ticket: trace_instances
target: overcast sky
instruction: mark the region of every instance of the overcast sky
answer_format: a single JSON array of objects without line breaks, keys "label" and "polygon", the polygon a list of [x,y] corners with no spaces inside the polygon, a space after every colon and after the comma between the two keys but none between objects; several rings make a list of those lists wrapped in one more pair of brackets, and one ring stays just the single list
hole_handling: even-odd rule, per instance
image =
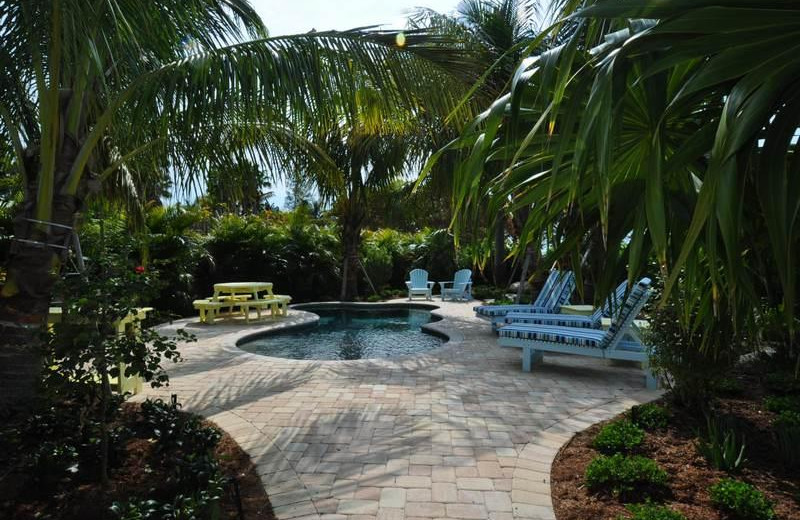
[{"label": "overcast sky", "polygon": [[459,0],[318,0],[250,0],[273,36],[308,32],[312,29],[319,31],[335,29],[341,30],[374,25],[385,25],[385,28],[404,28],[407,13],[420,5],[444,13],[449,13],[454,10]]}]

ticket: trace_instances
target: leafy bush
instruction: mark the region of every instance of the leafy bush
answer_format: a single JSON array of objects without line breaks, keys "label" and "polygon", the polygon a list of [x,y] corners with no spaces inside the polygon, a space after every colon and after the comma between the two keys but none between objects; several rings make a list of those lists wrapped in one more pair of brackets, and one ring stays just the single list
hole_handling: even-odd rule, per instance
[{"label": "leafy bush", "polygon": [[637,405],[631,408],[629,415],[630,421],[637,426],[649,431],[666,427],[668,423],[670,415],[668,410],[664,407],[651,403],[646,403],[641,405]]},{"label": "leafy bush", "polygon": [[505,300],[505,294],[509,292],[506,288],[489,285],[477,285],[472,287],[472,293],[474,298],[480,300],[494,300],[493,303],[497,304],[498,300]]},{"label": "leafy bush", "polygon": [[701,435],[696,445],[698,452],[706,458],[710,465],[716,469],[727,471],[737,471],[742,468],[745,462],[744,454],[746,446],[745,436],[738,436],[734,428],[730,427],[723,418],[713,417],[706,417],[707,426],[705,434]]},{"label": "leafy bush", "polygon": [[[632,516],[628,517],[629,520],[686,520],[686,518],[682,513],[672,510],[665,506],[653,504],[649,502],[640,505],[634,504],[628,505],[627,508]],[[619,516],[617,520],[625,520],[625,517]]]},{"label": "leafy bush", "polygon": [[201,264],[197,275],[203,296],[211,295],[213,283],[239,281],[260,280],[274,282],[274,293],[291,295],[295,302],[332,299],[338,296],[341,282],[339,271],[340,263],[340,244],[335,230],[314,220],[301,208],[294,212],[286,214],[268,213],[243,217],[228,214],[215,221],[205,245],[210,255],[208,261]]},{"label": "leafy bush", "polygon": [[608,424],[603,427],[593,441],[593,447],[602,453],[611,454],[617,453],[630,452],[641,444],[644,438],[644,430],[635,425],[631,421],[625,420],[619,420]]},{"label": "leafy bush", "polygon": [[782,394],[796,394],[800,395],[800,380],[793,373],[780,371],[781,372],[773,372],[766,375],[764,383],[767,389],[775,393]]},{"label": "leafy bush", "polygon": [[731,479],[724,479],[710,488],[711,500],[715,506],[734,520],[770,520],[776,518],[771,502],[766,498],[764,494],[751,485],[744,482]]},{"label": "leafy bush", "polygon": [[800,412],[794,411],[782,411],[773,424],[776,443],[780,457],[786,467],[791,468],[800,467]]},{"label": "leafy bush", "polygon": [[662,491],[668,479],[667,473],[659,467],[655,461],[645,457],[617,454],[610,456],[600,455],[591,462],[587,468],[585,474],[586,484],[592,492],[607,492],[624,500],[629,500],[643,499],[651,495]]},{"label": "leafy bush", "polygon": [[712,391],[718,395],[731,396],[737,396],[742,394],[744,389],[740,381],[736,379],[727,377],[722,377],[713,382],[712,387]]},{"label": "leafy bush", "polygon": [[[653,308],[649,320],[650,326],[647,332],[647,343],[650,347],[650,355],[651,367],[660,380],[664,381],[671,391],[670,395],[680,405],[698,409],[705,406],[713,392],[713,382],[722,378],[737,357],[737,342],[731,337],[728,342],[731,345],[723,349],[702,348],[705,339],[702,328],[695,328],[684,323],[685,318],[675,301],[670,301],[660,308]],[[728,335],[722,330],[714,341],[721,344],[727,344],[723,339]],[[655,295],[649,300],[658,301],[659,297]]]},{"label": "leafy bush", "polygon": [[788,395],[790,396],[769,396],[764,399],[764,404],[766,409],[772,412],[779,413],[786,411],[800,412],[800,396]]}]

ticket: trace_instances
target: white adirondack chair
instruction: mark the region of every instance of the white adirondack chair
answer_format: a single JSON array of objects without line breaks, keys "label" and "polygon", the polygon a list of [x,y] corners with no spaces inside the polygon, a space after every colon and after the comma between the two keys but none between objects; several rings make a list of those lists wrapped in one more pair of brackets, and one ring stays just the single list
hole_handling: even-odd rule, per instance
[{"label": "white adirondack chair", "polygon": [[415,269],[410,272],[410,280],[406,282],[408,290],[408,299],[410,300],[415,296],[423,296],[428,300],[432,300],[432,289],[435,283],[432,281],[428,281],[428,271],[421,269]]},{"label": "white adirondack chair", "polygon": [[471,270],[467,269],[462,269],[455,273],[453,281],[441,282],[440,281],[442,302],[449,298],[452,300],[461,300],[468,301],[472,299],[471,292]]}]

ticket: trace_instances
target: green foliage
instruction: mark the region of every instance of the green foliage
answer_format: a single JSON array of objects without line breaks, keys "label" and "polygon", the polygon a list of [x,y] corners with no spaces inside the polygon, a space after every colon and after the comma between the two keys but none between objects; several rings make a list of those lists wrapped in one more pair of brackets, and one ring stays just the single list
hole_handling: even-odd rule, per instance
[{"label": "green foliage", "polygon": [[742,394],[744,389],[742,383],[736,379],[728,377],[723,377],[714,381],[712,385],[712,392],[715,394],[725,396],[738,396]]},{"label": "green foliage", "polygon": [[711,500],[715,506],[733,520],[771,520],[776,518],[771,502],[766,498],[764,494],[748,483],[731,479],[724,479],[710,487]]},{"label": "green foliage", "polygon": [[[472,287],[472,293],[474,298],[480,300],[493,300],[493,304],[500,304],[506,301],[506,294],[508,291],[506,288],[489,285],[477,285]],[[509,304],[514,302],[509,300]]]},{"label": "green foliage", "polygon": [[586,484],[592,492],[606,492],[623,500],[641,500],[649,496],[662,492],[668,478],[667,474],[654,460],[641,456],[617,454],[610,456],[599,455],[588,466],[585,473]]},{"label": "green foliage", "polygon": [[783,396],[767,396],[764,400],[764,405],[767,410],[776,413],[780,413],[786,411],[800,412],[800,396],[792,395],[785,395]]},{"label": "green foliage", "polygon": [[744,435],[738,435],[735,428],[730,425],[724,418],[707,416],[706,421],[707,425],[706,431],[700,435],[696,445],[698,452],[703,455],[712,467],[725,471],[734,472],[740,470],[746,461],[744,454],[746,447],[746,441]]},{"label": "green foliage", "polygon": [[670,413],[665,407],[652,403],[646,403],[641,405],[637,405],[631,408],[629,415],[630,421],[637,426],[649,431],[660,429],[666,427],[670,417]]},{"label": "green foliage", "polygon": [[619,516],[617,520],[625,520],[626,517],[630,520],[686,520],[686,517],[681,513],[668,508],[667,506],[653,504],[648,501],[646,504],[633,504],[626,506],[631,515],[630,517]]},{"label": "green foliage", "polygon": [[594,439],[592,446],[599,451],[606,454],[625,453],[629,453],[639,446],[643,442],[644,436],[644,430],[630,421],[623,419],[608,424],[603,427]]},{"label": "green foliage", "polygon": [[212,284],[220,282],[261,280],[274,282],[274,293],[291,295],[295,302],[330,299],[338,294],[340,281],[339,266],[340,262],[338,237],[334,229],[311,218],[303,207],[288,214],[268,213],[248,216],[224,215],[215,221],[205,245],[210,257],[208,262],[201,265],[198,274],[198,284],[205,296],[212,293]]},{"label": "green foliage", "polygon": [[785,371],[774,371],[766,375],[764,382],[766,388],[772,392],[780,394],[796,394],[800,395],[800,379],[795,374]]},{"label": "green foliage", "polygon": [[[646,344],[650,345],[650,356],[651,368],[670,389],[672,398],[680,405],[698,409],[703,407],[713,394],[713,383],[721,378],[733,364],[736,350],[731,346],[722,351],[717,352],[702,348],[704,331],[688,327],[685,320],[681,318],[681,307],[673,299],[661,307],[652,309],[649,319],[650,326],[648,330]],[[717,334],[724,336],[725,332],[721,330]]]},{"label": "green foliage", "polygon": [[783,410],[775,420],[773,424],[775,438],[778,451],[782,462],[788,468],[795,468],[800,467],[800,412],[795,411]]}]

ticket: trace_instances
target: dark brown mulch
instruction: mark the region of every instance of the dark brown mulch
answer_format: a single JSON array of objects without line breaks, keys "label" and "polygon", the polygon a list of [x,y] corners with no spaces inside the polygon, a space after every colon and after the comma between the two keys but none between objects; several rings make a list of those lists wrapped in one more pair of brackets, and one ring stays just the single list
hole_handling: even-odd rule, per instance
[{"label": "dark brown mulch", "polygon": [[[745,467],[738,474],[732,475],[711,468],[695,448],[697,433],[706,429],[705,419],[702,413],[692,413],[672,407],[673,415],[667,429],[647,433],[643,444],[637,453],[654,459],[670,475],[669,494],[664,500],[664,504],[682,513],[690,520],[725,520],[711,504],[708,488],[722,478],[732,476],[750,483],[763,492],[774,504],[777,517],[782,520],[800,519],[800,472],[785,469],[778,458],[770,428],[770,424],[775,415],[762,407],[763,391],[758,381],[750,374],[742,373],[737,376],[745,390],[744,395],[717,399],[716,406],[717,412],[734,417],[746,437]],[[552,490],[555,511],[557,520],[615,520],[621,515],[627,519],[625,505],[613,497],[589,493],[584,484],[584,473],[587,466],[598,454],[590,445],[604,423],[591,427],[579,433],[558,453],[551,470]],[[659,404],[670,406],[663,399]]]},{"label": "dark brown mulch", "polygon": [[[0,503],[0,517],[18,520],[49,519],[72,520],[103,519],[115,518],[108,508],[116,501],[124,502],[131,497],[150,497],[153,489],[158,490],[158,483],[165,481],[167,468],[160,464],[152,440],[134,436],[126,442],[124,452],[120,458],[121,462],[110,473],[110,487],[103,491],[96,482],[84,482],[71,485],[60,485],[53,493],[38,493],[34,490],[22,490],[22,496],[11,502]],[[254,466],[249,457],[228,434],[224,433],[215,451],[215,455],[225,476],[236,478],[245,520],[275,520],[269,499]],[[222,519],[239,519],[237,503],[232,485],[221,502]],[[127,424],[135,425],[138,409],[137,405],[125,405],[120,420]]]}]

